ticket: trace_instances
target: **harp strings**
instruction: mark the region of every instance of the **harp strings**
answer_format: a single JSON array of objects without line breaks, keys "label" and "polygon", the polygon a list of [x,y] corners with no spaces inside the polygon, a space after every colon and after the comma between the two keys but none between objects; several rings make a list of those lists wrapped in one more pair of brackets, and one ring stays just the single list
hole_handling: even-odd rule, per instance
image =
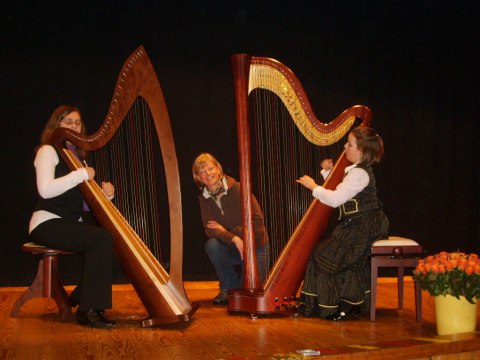
[{"label": "harp strings", "polygon": [[138,98],[132,106],[113,137],[103,148],[90,153],[92,164],[96,171],[96,179],[99,184],[103,181],[111,181],[115,187],[115,196],[113,200],[119,210],[158,261],[162,263],[165,256],[166,250],[162,248],[162,228],[165,221],[160,218],[160,214],[169,214],[161,211],[160,197],[158,189],[162,174],[158,174],[163,167],[158,161],[159,146],[154,127],[153,119],[147,104],[143,98]]},{"label": "harp strings", "polygon": [[306,174],[314,178],[318,184],[322,184],[323,180],[320,171],[320,164],[323,159],[330,158],[335,162],[342,152],[346,136],[335,143],[327,146],[319,146],[311,143],[298,128],[287,108],[278,96],[269,90],[261,89],[254,89],[249,96],[251,125],[253,178],[252,183],[261,207],[264,213],[265,225],[269,235],[270,257],[271,265],[275,262],[309,207],[313,199],[311,192],[296,183],[296,179]]}]

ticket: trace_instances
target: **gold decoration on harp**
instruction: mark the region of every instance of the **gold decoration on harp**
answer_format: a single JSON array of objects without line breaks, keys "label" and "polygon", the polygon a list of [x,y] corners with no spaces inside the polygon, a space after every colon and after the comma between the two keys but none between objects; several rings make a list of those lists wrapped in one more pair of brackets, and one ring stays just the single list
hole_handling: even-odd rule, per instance
[{"label": "gold decoration on harp", "polygon": [[[355,116],[351,115],[339,123],[337,127],[332,130],[318,128],[312,120],[312,116],[306,113],[302,105],[302,101],[298,96],[292,84],[284,74],[276,68],[263,64],[251,64],[249,79],[249,93],[256,88],[261,88],[269,90],[276,94],[282,101],[286,107],[296,125],[309,142],[319,146],[328,146],[340,140],[352,127],[355,121]],[[319,123],[320,126],[327,126],[328,124]]]}]

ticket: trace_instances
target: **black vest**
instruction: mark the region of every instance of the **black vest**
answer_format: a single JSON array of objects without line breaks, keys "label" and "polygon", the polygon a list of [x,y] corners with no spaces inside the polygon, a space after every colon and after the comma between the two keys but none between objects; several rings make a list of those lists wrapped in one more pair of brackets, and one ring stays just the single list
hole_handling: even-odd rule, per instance
[{"label": "black vest", "polygon": [[355,216],[360,216],[372,210],[381,209],[381,204],[377,196],[376,181],[371,166],[367,166],[362,164],[356,166],[365,170],[368,174],[369,178],[369,182],[367,186],[359,193],[345,203],[339,206],[339,220],[343,220]]},{"label": "black vest", "polygon": [[[56,197],[45,199],[39,196],[37,202],[35,210],[44,210],[55,214],[63,218],[77,221],[82,216],[83,210],[83,197],[78,186],[75,187]],[[59,162],[55,169],[55,179],[66,175],[71,172],[66,166],[62,158],[59,155]]]}]

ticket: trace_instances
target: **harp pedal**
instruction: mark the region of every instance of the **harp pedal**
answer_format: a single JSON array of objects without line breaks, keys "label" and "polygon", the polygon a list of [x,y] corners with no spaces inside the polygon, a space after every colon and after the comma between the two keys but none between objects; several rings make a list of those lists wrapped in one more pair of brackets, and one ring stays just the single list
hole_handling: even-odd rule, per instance
[{"label": "harp pedal", "polygon": [[275,297],[274,302],[274,310],[276,311],[280,311],[280,304],[277,297],[276,299]]}]

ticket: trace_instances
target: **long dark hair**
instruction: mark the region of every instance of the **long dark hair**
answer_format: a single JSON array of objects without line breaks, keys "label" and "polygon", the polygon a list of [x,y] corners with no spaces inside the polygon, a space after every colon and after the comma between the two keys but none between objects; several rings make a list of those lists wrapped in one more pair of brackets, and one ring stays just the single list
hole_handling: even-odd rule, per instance
[{"label": "long dark hair", "polygon": [[[55,109],[45,126],[40,138],[40,145],[34,150],[37,151],[42,145],[52,145],[52,137],[53,133],[56,129],[60,127],[60,122],[69,114],[76,111],[80,115],[81,125],[80,133],[84,135],[86,134],[86,128],[83,121],[81,113],[79,109],[72,105],[61,105]],[[78,156],[82,159],[85,159],[86,155],[86,151],[78,147],[77,152]]]}]

